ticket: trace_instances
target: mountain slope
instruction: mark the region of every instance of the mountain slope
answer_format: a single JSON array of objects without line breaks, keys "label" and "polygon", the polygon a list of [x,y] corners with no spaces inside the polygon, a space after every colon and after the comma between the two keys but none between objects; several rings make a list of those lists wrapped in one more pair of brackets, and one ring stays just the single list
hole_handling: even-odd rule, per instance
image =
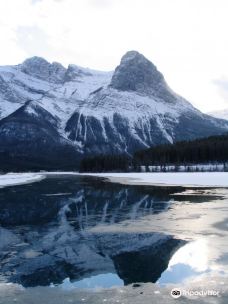
[{"label": "mountain slope", "polygon": [[[85,155],[105,153],[126,153],[132,155],[135,151],[159,144],[191,139],[225,133],[228,129],[228,122],[204,114],[195,108],[187,101],[172,91],[167,85],[163,76],[151,62],[138,52],[130,51],[123,56],[119,65],[114,72],[104,72],[96,71],[70,64],[67,68],[58,63],[49,63],[44,58],[33,57],[16,66],[8,66],[0,67],[0,126],[1,162],[4,162],[6,155],[10,155],[9,164],[14,158],[17,163],[19,159],[23,158],[23,165],[28,160],[43,168],[43,164],[48,162],[48,159],[54,160],[54,167],[58,166],[57,161],[59,157],[59,166],[63,164],[69,166],[74,158],[76,163]],[[64,158],[66,149],[70,155]]]},{"label": "mountain slope", "polygon": [[0,152],[0,161],[2,170],[13,169],[13,170],[34,169],[38,169],[43,168],[47,169],[70,168],[77,167],[78,154],[71,143],[60,136],[57,130],[58,120],[44,109],[34,102],[27,102],[26,104],[7,117],[0,121],[0,137],[1,141]]}]

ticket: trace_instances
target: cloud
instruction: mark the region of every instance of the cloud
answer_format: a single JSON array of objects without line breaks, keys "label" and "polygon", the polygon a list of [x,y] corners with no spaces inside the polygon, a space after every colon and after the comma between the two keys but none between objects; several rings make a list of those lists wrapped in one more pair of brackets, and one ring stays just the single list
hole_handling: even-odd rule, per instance
[{"label": "cloud", "polygon": [[42,1],[44,0],[30,0],[32,4],[35,4]]},{"label": "cloud", "polygon": [[37,26],[19,26],[16,30],[16,38],[17,44],[21,49],[25,51],[25,52],[29,57],[32,56],[36,55],[41,56],[41,55],[45,56],[46,53],[50,51],[49,38],[45,31],[40,28]]},{"label": "cloud", "polygon": [[[30,0],[32,5],[34,5],[40,2],[46,1],[45,0]],[[54,2],[60,2],[65,0],[53,0]],[[47,0],[46,0],[47,1]]]},{"label": "cloud", "polygon": [[220,78],[213,81],[213,83],[217,88],[217,90],[219,94],[226,103],[228,103],[228,77],[223,76],[223,77]]},{"label": "cloud", "polygon": [[105,9],[111,7],[113,5],[114,5],[115,2],[119,0],[112,1],[114,0],[86,0],[88,1],[88,5],[90,5],[96,8],[101,9]]},{"label": "cloud", "polygon": [[[70,62],[95,69],[108,70],[114,69],[119,63],[121,56],[128,50],[135,49],[141,52],[159,68],[172,88],[192,102],[196,106],[206,111],[224,107],[227,92],[226,85],[219,77],[226,74],[228,70],[228,36],[226,32],[228,25],[227,13],[228,5],[227,0],[203,0],[199,1],[185,0],[58,0],[9,0],[5,1],[0,0],[0,33],[1,40],[0,57],[0,65],[7,64],[16,64],[28,57],[36,55],[44,57],[49,61],[57,61],[63,63],[66,67]],[[216,85],[212,83],[212,79],[220,79]]]}]

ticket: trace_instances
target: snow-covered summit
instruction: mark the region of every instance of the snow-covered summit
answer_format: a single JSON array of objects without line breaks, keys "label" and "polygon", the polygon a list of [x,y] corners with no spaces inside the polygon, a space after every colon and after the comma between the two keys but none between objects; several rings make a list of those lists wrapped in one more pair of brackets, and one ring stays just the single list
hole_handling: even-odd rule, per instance
[{"label": "snow-covered summit", "polygon": [[82,102],[93,92],[99,88],[109,84],[112,76],[112,72],[105,72],[97,71],[71,64],[66,69],[59,63],[55,62],[51,63],[40,57],[35,56],[24,61],[23,63],[16,66],[0,66],[0,119],[8,116],[28,101],[35,101],[60,119],[64,124],[76,109],[78,104]]}]

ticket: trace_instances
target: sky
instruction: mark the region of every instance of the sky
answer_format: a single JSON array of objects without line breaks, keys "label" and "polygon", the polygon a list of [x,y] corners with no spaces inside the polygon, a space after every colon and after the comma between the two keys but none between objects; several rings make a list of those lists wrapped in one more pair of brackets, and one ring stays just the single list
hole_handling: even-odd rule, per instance
[{"label": "sky", "polygon": [[0,54],[0,65],[17,64],[32,56],[40,56],[46,58],[49,62],[57,61],[66,66],[71,63],[100,70],[113,70],[119,63],[122,56],[129,50],[137,50],[153,62],[163,74],[170,87],[188,100],[195,106],[204,112],[208,112],[228,108],[228,16],[228,0],[0,0],[0,35],[1,39]]}]

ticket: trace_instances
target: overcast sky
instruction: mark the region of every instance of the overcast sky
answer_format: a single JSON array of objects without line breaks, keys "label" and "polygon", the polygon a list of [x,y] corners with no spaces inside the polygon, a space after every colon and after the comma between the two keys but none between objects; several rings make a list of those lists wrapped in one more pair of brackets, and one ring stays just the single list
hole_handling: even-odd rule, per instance
[{"label": "overcast sky", "polygon": [[71,63],[102,70],[113,70],[118,64],[123,54],[129,50],[136,50],[140,52],[153,62],[164,75],[171,88],[194,104],[198,108],[205,112],[219,109],[228,108],[228,0],[0,0],[0,65],[21,63],[25,58],[36,55],[41,56],[52,62],[57,61],[66,66]]}]

